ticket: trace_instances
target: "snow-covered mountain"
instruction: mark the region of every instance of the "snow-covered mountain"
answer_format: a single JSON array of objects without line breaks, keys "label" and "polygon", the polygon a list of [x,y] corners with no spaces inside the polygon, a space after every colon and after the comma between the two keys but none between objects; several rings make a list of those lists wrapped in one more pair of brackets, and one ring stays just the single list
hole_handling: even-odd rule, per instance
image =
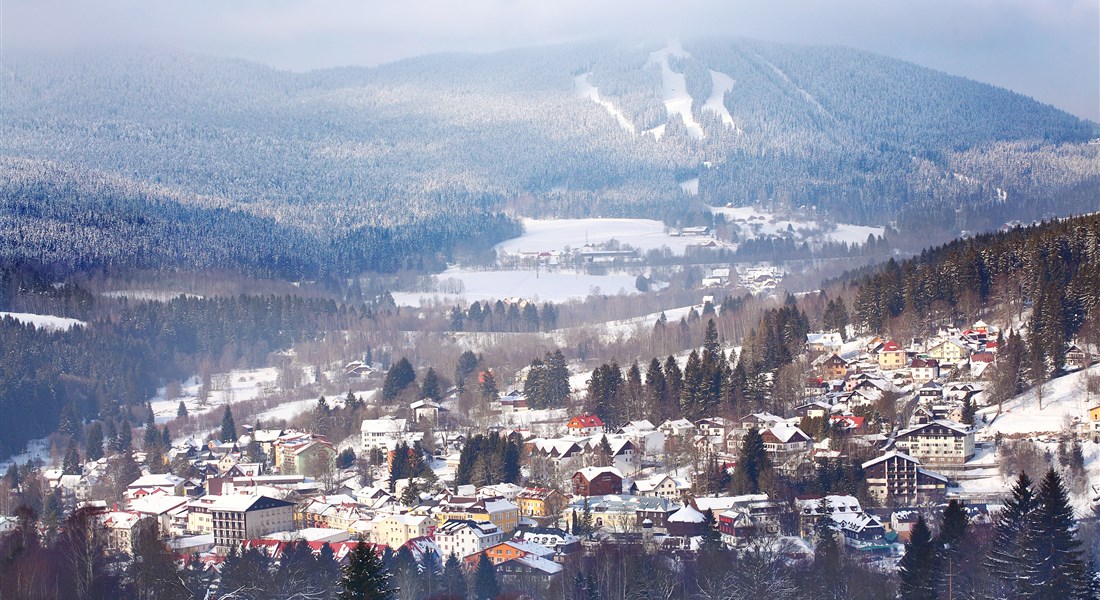
[{"label": "snow-covered mountain", "polygon": [[[447,54],[410,59],[378,67],[289,73],[242,61],[145,48],[74,57],[9,55],[3,67],[5,119],[0,120],[0,155],[21,160],[0,162],[6,180],[49,186],[50,171],[73,168],[129,181],[265,219],[271,229],[292,228],[328,244],[366,230],[412,227],[420,232],[431,218],[510,210],[526,216],[639,216],[677,220],[699,200],[712,205],[810,206],[835,220],[880,225],[889,219],[973,229],[1052,212],[1078,212],[1094,201],[1100,177],[1098,146],[1086,145],[1097,126],[1015,93],[888,58],[844,48],[804,47],[738,39],[611,41],[514,50],[485,55]],[[51,164],[30,177],[23,159]],[[96,206],[96,194],[79,194],[85,203]],[[972,208],[960,216],[954,209],[960,202]]]}]

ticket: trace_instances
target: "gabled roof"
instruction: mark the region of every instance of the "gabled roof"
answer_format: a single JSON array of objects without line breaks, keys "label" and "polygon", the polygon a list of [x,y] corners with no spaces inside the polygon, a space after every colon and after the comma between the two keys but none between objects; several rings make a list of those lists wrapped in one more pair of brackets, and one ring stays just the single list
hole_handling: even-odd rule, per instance
[{"label": "gabled roof", "polygon": [[762,435],[765,442],[769,441],[770,436],[780,443],[786,444],[810,441],[812,439],[798,427],[790,426],[781,426],[768,429]]},{"label": "gabled roof", "polygon": [[586,467],[575,472],[574,477],[578,475],[582,476],[585,480],[590,482],[604,473],[609,473],[621,479],[622,479],[622,475],[620,471],[613,467]]},{"label": "gabled roof", "polygon": [[899,343],[893,340],[890,340],[882,347],[881,352],[904,352],[904,350]]},{"label": "gabled roof", "polygon": [[926,423],[918,425],[899,431],[896,437],[908,436],[926,428],[938,425],[946,428],[960,435],[966,435],[970,433],[969,429],[966,425],[943,419],[939,419]]},{"label": "gabled roof", "polygon": [[667,517],[667,522],[690,523],[702,523],[705,519],[704,515],[689,504],[686,504],[681,508]]},{"label": "gabled roof", "polygon": [[567,427],[572,428],[580,428],[601,427],[605,426],[603,422],[598,416],[590,414],[582,414],[574,417],[568,422]]},{"label": "gabled roof", "polygon": [[921,464],[919,460],[906,454],[896,451],[890,451],[879,457],[867,461],[862,464],[862,468],[866,469],[874,465],[893,458],[898,458],[905,461],[917,464],[917,465]]}]

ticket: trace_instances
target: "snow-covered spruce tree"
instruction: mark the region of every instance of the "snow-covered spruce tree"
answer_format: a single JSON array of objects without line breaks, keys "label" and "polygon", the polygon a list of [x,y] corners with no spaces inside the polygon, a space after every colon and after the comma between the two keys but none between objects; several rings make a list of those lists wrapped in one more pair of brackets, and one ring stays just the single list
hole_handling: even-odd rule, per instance
[{"label": "snow-covered spruce tree", "polygon": [[1093,578],[1084,559],[1080,541],[1076,536],[1077,526],[1067,492],[1058,473],[1051,467],[1040,483],[1036,497],[1038,507],[1032,514],[1028,554],[1032,567],[1030,571],[1033,577],[1030,583],[1033,591],[1030,597],[1039,600],[1065,599],[1070,600],[1093,598],[1090,588]]},{"label": "snow-covered spruce tree", "polygon": [[393,597],[396,591],[391,585],[390,581],[392,576],[386,569],[382,560],[372,547],[361,541],[352,551],[343,570],[337,597],[341,600],[387,600]]},{"label": "snow-covered spruce tree", "polygon": [[1033,516],[1038,507],[1038,502],[1032,490],[1032,482],[1026,473],[1021,472],[1012,490],[1012,496],[1006,503],[999,515],[995,524],[995,537],[990,551],[985,560],[986,565],[991,573],[1001,584],[1001,592],[1007,597],[1025,597],[1031,591],[1031,568],[1028,548],[1032,534]]}]

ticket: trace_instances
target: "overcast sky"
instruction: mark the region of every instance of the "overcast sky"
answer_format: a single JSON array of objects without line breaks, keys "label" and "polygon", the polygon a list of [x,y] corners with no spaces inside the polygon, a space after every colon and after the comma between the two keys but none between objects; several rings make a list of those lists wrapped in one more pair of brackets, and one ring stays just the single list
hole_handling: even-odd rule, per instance
[{"label": "overcast sky", "polygon": [[1096,0],[365,0],[238,0],[0,0],[0,48],[15,48],[30,44],[60,45],[114,43],[164,44],[196,51],[246,58],[293,70],[354,64],[373,65],[419,54],[443,51],[482,51],[618,35],[678,35],[729,34],[777,41],[841,44],[882,53],[933,68],[1010,88],[1084,117],[1100,121],[1100,1]]}]

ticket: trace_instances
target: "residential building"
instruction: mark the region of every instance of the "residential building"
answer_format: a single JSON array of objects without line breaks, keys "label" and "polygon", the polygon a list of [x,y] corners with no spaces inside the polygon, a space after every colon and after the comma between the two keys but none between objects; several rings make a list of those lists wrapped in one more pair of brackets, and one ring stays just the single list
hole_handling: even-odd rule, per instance
[{"label": "residential building", "polygon": [[382,419],[365,419],[361,425],[361,446],[363,450],[383,449],[384,450],[392,448],[405,439],[405,435],[407,431],[407,421],[403,419],[384,418]]},{"label": "residential building", "polygon": [[436,514],[437,523],[441,527],[450,520],[467,520],[477,522],[492,522],[502,533],[509,534],[519,526],[519,507],[515,504],[500,497],[476,498],[454,496],[439,505]]},{"label": "residential building", "polygon": [[582,496],[595,496],[622,493],[622,474],[615,467],[587,467],[576,472],[572,478],[574,489],[574,494]]},{"label": "residential building", "polygon": [[585,436],[590,436],[604,431],[604,423],[597,415],[583,414],[572,417],[566,425],[570,435]]},{"label": "residential building", "polygon": [[434,539],[443,557],[454,554],[461,559],[481,552],[501,542],[505,534],[494,524],[487,522],[479,522],[468,520],[449,520],[435,530]]},{"label": "residential building", "polygon": [[388,546],[395,551],[406,544],[410,539],[429,536],[434,532],[436,523],[429,515],[416,515],[407,513],[399,514],[380,515],[373,520],[371,526],[371,540],[374,544]]},{"label": "residential building", "polygon": [[286,444],[276,444],[276,451],[279,458],[279,472],[284,475],[316,475],[332,468],[335,464],[337,452],[329,441],[322,436],[311,436],[311,439],[306,439]]},{"label": "residential building", "polygon": [[485,550],[486,556],[492,561],[494,565],[498,565],[506,561],[527,556],[535,556],[541,558],[552,560],[555,550],[530,541],[516,540],[508,540],[495,545]]},{"label": "residential building", "polygon": [[658,474],[648,478],[633,481],[629,490],[631,494],[650,497],[660,497],[672,499],[677,499],[690,492],[692,487],[686,480],[675,478],[666,474]]},{"label": "residential building", "polygon": [[902,368],[907,365],[907,355],[905,350],[897,341],[891,340],[886,342],[879,352],[877,360],[880,370],[887,371]]},{"label": "residential building", "polygon": [[517,494],[516,499],[520,515],[530,517],[536,517],[557,516],[566,505],[567,499],[562,493],[552,489],[533,487],[524,488]]},{"label": "residential building", "polygon": [[260,495],[235,495],[231,496],[220,496],[208,506],[212,519],[212,527],[216,546],[226,549],[243,541],[278,531],[286,531],[294,528],[294,503]]},{"label": "residential building", "polygon": [[897,451],[892,451],[862,464],[868,488],[868,493],[882,505],[903,505],[939,501],[943,498],[948,481],[947,477],[934,472],[923,469],[919,460]]},{"label": "residential building", "polygon": [[939,362],[935,359],[931,358],[922,358],[918,357],[912,361],[910,368],[911,378],[914,384],[922,384],[933,380],[939,378],[940,374]]},{"label": "residential building", "polygon": [[899,431],[895,438],[895,446],[898,451],[920,460],[922,463],[940,465],[960,465],[970,460],[975,455],[974,442],[974,432],[962,424],[945,420],[936,420]]},{"label": "residential building", "polygon": [[824,379],[842,379],[847,375],[848,369],[848,361],[841,357],[839,354],[833,353],[819,363],[819,371]]},{"label": "residential building", "polygon": [[798,427],[792,426],[777,426],[766,430],[761,433],[766,451],[773,454],[780,455],[802,452],[808,452],[813,449],[813,440]]},{"label": "residential building", "polygon": [[929,348],[926,354],[930,357],[938,360],[942,364],[959,365],[967,361],[970,351],[966,344],[960,340],[954,338],[950,338],[936,344]]}]

